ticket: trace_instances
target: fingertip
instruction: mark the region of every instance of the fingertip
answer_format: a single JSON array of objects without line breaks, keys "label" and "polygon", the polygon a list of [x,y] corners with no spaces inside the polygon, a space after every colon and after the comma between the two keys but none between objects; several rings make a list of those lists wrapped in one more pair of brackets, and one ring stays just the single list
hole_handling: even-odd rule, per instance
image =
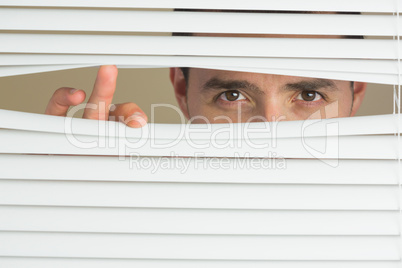
[{"label": "fingertip", "polygon": [[82,103],[85,99],[85,91],[67,87],[63,87],[56,90],[53,94],[45,110],[45,114],[52,115],[61,116],[65,116],[70,106],[74,106]]},{"label": "fingertip", "polygon": [[71,105],[77,105],[81,103],[85,100],[86,96],[86,95],[85,91],[78,89],[71,89],[69,93],[70,93],[70,96],[68,97],[70,101]]},{"label": "fingertip", "polygon": [[116,89],[117,77],[117,67],[113,65],[106,65],[100,67],[98,72],[92,93],[88,101],[90,103],[98,104],[99,102],[103,101],[108,104],[112,101],[114,93]]},{"label": "fingertip", "polygon": [[135,128],[143,128],[141,127],[146,126],[141,124],[141,123],[134,121],[130,121],[127,125],[128,127]]},{"label": "fingertip", "polygon": [[119,121],[122,122],[129,127],[138,128],[145,126],[147,124],[148,118],[144,112],[134,103],[123,103],[121,104],[117,104],[113,105],[111,109],[109,109],[109,120]]},{"label": "fingertip", "polygon": [[106,78],[113,81],[116,80],[118,73],[118,68],[115,66],[117,65],[104,65],[99,67],[97,78],[106,79]]},{"label": "fingertip", "polygon": [[144,114],[140,113],[141,112],[136,112],[126,120],[126,125],[130,127],[136,128],[140,128],[146,125],[147,124],[147,120],[146,115],[144,118]]}]

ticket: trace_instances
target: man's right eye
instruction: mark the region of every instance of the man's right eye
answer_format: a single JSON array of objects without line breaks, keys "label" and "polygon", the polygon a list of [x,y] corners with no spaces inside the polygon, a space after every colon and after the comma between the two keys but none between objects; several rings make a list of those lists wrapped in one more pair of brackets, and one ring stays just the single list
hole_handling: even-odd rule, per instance
[{"label": "man's right eye", "polygon": [[324,98],[322,96],[319,92],[315,91],[308,91],[304,90],[295,98],[298,100],[303,100],[301,101],[311,102],[318,101]]},{"label": "man's right eye", "polygon": [[220,94],[219,99],[226,101],[228,101],[232,102],[242,100],[246,100],[247,98],[242,95],[239,91],[235,90],[228,90],[230,91],[226,91]]}]

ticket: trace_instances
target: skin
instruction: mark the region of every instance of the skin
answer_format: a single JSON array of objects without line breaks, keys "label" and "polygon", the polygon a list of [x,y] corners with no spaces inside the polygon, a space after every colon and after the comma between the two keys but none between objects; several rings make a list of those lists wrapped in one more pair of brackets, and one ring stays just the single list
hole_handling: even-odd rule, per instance
[{"label": "skin", "polygon": [[[186,94],[186,85],[180,69],[172,69],[170,74],[176,97],[181,109],[188,118],[204,116],[206,118],[194,120],[195,123],[209,122],[213,123],[259,121],[300,120],[319,118],[347,117],[355,114],[362,101],[366,87],[366,83],[354,83],[354,98],[352,92],[351,83],[347,81],[331,80],[251,73],[235,72],[201,69],[190,69],[188,89]],[[223,119],[221,115],[227,115]]]},{"label": "skin", "polygon": [[[190,68],[188,86],[179,68],[171,68],[170,78],[174,88],[176,97],[181,109],[187,118],[194,118],[193,123],[213,123],[267,121],[300,120],[324,118],[346,117],[355,115],[364,97],[366,89],[366,83],[355,82],[352,89],[350,81],[331,80],[264,74]],[[270,38],[317,38],[317,36],[305,35],[275,35],[267,34],[263,35],[249,34],[210,34],[198,33],[192,35],[199,36],[259,37]],[[237,95],[239,99],[230,102],[226,94],[228,90],[233,94]],[[321,35],[320,38],[333,38],[340,39],[344,36],[327,36]],[[313,100],[304,96],[309,92]]]},{"label": "skin", "polygon": [[[237,72],[190,68],[188,86],[180,68],[170,68],[170,78],[173,85],[176,98],[183,113],[193,123],[234,123],[238,122],[300,120],[320,118],[346,117],[355,115],[363,99],[367,83],[355,82],[352,90],[350,81],[331,80],[264,74]],[[116,87],[116,81],[118,72],[116,66],[100,66],[98,73],[88,104],[96,104],[96,110],[87,106],[83,118],[99,120],[119,120],[131,127],[140,127],[146,124],[148,116],[134,103],[127,103],[112,105],[110,110],[101,107],[110,107]],[[86,98],[85,91],[64,87],[55,91],[47,106],[45,113],[51,115],[66,116],[69,107],[82,103]]]},{"label": "skin", "polygon": [[[125,103],[112,105],[112,101],[115,91],[118,72],[116,66],[100,66],[94,85],[93,90],[84,111],[83,118],[98,120],[112,120],[121,121],[131,127],[141,127],[145,125],[147,121],[147,117],[143,111],[134,103]],[[83,90],[66,87],[63,87],[56,90],[49,102],[44,114],[60,116],[66,116],[69,108],[84,102],[86,95]],[[95,104],[95,110],[90,104]]]}]

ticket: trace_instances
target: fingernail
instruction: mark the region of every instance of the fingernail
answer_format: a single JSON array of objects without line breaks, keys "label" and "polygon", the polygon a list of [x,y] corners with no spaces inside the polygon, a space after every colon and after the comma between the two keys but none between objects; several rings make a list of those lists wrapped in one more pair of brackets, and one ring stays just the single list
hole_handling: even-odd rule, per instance
[{"label": "fingernail", "polygon": [[71,89],[70,92],[71,95],[75,93],[75,92],[79,90],[77,89]]},{"label": "fingernail", "polygon": [[145,126],[147,123],[147,122],[143,114],[139,112],[134,113],[131,117],[130,116],[131,120],[138,122],[141,126]]}]

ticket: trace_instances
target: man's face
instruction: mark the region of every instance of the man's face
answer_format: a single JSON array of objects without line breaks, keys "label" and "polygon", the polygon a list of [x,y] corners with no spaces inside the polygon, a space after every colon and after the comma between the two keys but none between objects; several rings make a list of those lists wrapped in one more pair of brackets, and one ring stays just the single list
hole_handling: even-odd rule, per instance
[{"label": "man's face", "polygon": [[354,83],[353,87],[350,81],[331,80],[277,75],[202,69],[190,68],[188,85],[184,80],[181,70],[177,68],[171,70],[171,77],[180,106],[185,115],[195,123],[218,123],[239,122],[299,120],[323,118],[346,117],[354,115],[363,98],[366,87],[366,83]]},{"label": "man's face", "polygon": [[[172,68],[170,76],[175,92],[176,98],[184,115],[194,123],[227,123],[263,121],[272,121],[299,120],[341,117],[348,117],[354,115],[362,102],[366,88],[366,83],[356,82],[345,81],[310,78],[264,74],[190,68],[188,81],[185,81],[182,71],[178,68]],[[271,38],[344,38],[341,36],[278,35],[266,34],[262,35],[248,34],[221,34],[199,33],[194,36],[258,37]],[[330,14],[332,12],[319,12]]]}]

